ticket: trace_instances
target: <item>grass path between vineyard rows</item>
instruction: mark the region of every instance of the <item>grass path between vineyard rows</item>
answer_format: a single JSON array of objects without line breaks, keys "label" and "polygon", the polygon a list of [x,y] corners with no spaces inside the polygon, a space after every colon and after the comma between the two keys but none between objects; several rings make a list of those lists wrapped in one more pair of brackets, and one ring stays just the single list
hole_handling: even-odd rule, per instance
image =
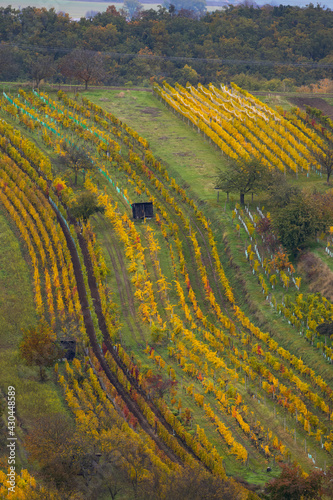
[{"label": "grass path between vineyard rows", "polygon": [[[175,177],[180,176],[191,188],[192,194],[219,209],[224,208],[225,195],[220,193],[219,204],[217,204],[217,193],[214,187],[217,169],[226,165],[226,160],[221,154],[220,150],[216,149],[210,144],[194,129],[181,119],[180,115],[175,116],[152,92],[129,90],[105,90],[84,91],[84,96],[115,115],[149,141],[150,147],[156,157],[160,157]],[[327,187],[324,179],[312,174],[309,179],[305,176],[291,177],[291,181],[310,190],[315,188],[319,191],[324,191]],[[262,101],[271,107],[280,106],[288,110],[291,106],[286,97],[274,96],[261,96]]]}]

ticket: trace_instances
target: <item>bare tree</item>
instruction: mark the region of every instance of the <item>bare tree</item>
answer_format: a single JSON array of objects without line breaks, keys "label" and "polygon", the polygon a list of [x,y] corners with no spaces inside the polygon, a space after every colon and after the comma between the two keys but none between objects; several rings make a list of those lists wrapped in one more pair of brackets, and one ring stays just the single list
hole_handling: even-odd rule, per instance
[{"label": "bare tree", "polygon": [[28,61],[30,74],[34,84],[38,89],[42,80],[49,77],[53,75],[55,71],[54,60],[52,56],[48,55],[44,55],[37,53],[33,57],[29,57]]},{"label": "bare tree", "polygon": [[125,0],[124,5],[124,10],[126,11],[127,15],[127,19],[131,20],[132,19],[138,16],[138,15],[144,6],[137,0]]},{"label": "bare tree", "polygon": [[330,182],[330,176],[332,172],[333,168],[333,145],[328,143],[327,143],[323,145],[322,144],[321,149],[312,150],[311,152],[313,157],[326,173],[327,178],[326,179],[328,185]]},{"label": "bare tree", "polygon": [[71,78],[75,78],[84,82],[85,84],[86,91],[89,83],[96,83],[100,82],[105,78],[104,59],[100,53],[92,51],[79,49],[76,49],[63,58],[58,68],[63,76]]}]

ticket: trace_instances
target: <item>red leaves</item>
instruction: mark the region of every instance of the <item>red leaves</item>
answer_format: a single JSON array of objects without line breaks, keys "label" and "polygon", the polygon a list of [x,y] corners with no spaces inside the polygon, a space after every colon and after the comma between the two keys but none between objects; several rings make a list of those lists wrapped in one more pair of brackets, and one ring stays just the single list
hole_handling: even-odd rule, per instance
[{"label": "red leaves", "polygon": [[65,186],[61,183],[59,183],[61,182],[57,183],[55,187],[57,194],[58,197],[60,197],[61,193]]},{"label": "red leaves", "polygon": [[321,485],[323,481],[323,472],[318,470],[313,471],[305,478],[300,467],[295,465],[291,466],[282,465],[282,471],[280,477],[277,478],[269,482],[266,486],[265,493],[269,493],[272,500],[281,500],[279,499],[291,500],[310,499],[321,498]]}]

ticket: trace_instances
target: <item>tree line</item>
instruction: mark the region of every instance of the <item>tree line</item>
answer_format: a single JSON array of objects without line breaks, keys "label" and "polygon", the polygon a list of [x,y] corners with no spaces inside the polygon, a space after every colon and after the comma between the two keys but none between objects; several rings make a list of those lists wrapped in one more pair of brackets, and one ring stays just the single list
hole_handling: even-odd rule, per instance
[{"label": "tree line", "polygon": [[[270,171],[257,160],[253,159],[249,162],[239,161],[230,161],[226,168],[218,170],[216,178],[215,188],[221,190],[227,194],[228,201],[230,192],[239,194],[240,205],[244,206],[246,196],[265,192],[271,215],[271,219],[263,219],[256,230],[265,236],[266,241],[272,252],[277,251],[281,243],[290,255],[296,256],[310,244],[318,234],[327,232],[333,223],[333,196],[331,191],[320,193],[315,190],[311,192],[291,183],[281,171]],[[327,144],[327,156],[332,155],[332,144]],[[327,186],[329,182],[331,170],[331,163],[327,171]]]},{"label": "tree line", "polygon": [[322,79],[331,77],[333,58],[333,11],[311,4],[304,8],[287,6],[269,6],[257,7],[240,5],[205,14],[203,5],[191,10],[170,4],[168,8],[160,6],[157,10],[134,11],[130,20],[127,11],[118,12],[112,4],[103,12],[74,22],[68,15],[51,9],[31,7],[16,9],[9,6],[0,8],[0,78],[4,81],[33,79],[37,86],[41,79],[52,77],[54,82],[80,81],[87,85],[94,81],[110,85],[149,85],[150,80],[197,84],[201,83],[233,81],[241,86],[249,89],[286,90]]}]

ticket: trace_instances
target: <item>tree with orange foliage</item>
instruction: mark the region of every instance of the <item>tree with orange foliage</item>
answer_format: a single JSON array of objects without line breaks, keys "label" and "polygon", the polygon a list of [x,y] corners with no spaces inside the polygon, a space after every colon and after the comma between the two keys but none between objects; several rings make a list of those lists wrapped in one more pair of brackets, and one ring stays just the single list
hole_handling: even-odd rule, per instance
[{"label": "tree with orange foliage", "polygon": [[273,258],[269,263],[270,268],[271,272],[275,270],[282,271],[289,268],[291,272],[294,272],[294,268],[292,264],[290,262],[288,256],[283,250],[280,246],[280,251],[276,252]]},{"label": "tree with orange foliage", "polygon": [[20,347],[20,354],[29,366],[39,366],[40,381],[44,381],[46,378],[46,367],[52,366],[61,356],[61,349],[56,344],[56,334],[44,318],[43,318],[36,327],[32,327],[23,331],[23,338]]}]

